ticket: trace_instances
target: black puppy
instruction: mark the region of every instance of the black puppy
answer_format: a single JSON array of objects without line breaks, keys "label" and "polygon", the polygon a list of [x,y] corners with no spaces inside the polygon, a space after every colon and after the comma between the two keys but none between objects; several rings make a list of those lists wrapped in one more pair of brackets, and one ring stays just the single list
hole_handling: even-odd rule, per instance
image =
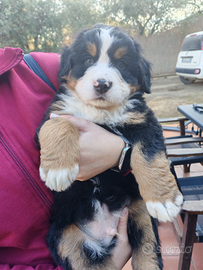
[{"label": "black puppy", "polygon": [[[62,266],[66,269],[82,270],[87,269],[117,269],[111,259],[111,252],[117,241],[117,226],[121,211],[127,206],[129,210],[128,231],[129,241],[133,249],[132,264],[134,270],[162,270],[162,262],[159,245],[159,240],[154,218],[164,221],[171,220],[178,214],[182,201],[182,196],[177,187],[175,180],[171,174],[166,156],[162,130],[153,113],[147,106],[142,96],[144,92],[150,94],[150,64],[142,57],[140,45],[126,34],[117,28],[99,24],[79,34],[74,43],[69,47],[64,48],[61,58],[61,65],[59,76],[61,84],[60,88],[48,110],[39,132],[39,139],[41,150],[41,157],[40,176],[47,186],[54,191],[54,208],[51,227],[48,236],[48,243],[51,253],[57,264]],[[83,182],[75,181],[78,173],[79,151],[79,134],[77,128],[67,119],[60,117],[49,119],[50,112],[60,115],[69,114],[92,121],[113,132],[121,134],[130,142],[132,150],[131,157],[132,172],[125,176],[113,170],[109,170],[93,178]],[[151,248],[149,252],[145,251],[146,245]],[[107,233],[111,229],[111,234]]]}]

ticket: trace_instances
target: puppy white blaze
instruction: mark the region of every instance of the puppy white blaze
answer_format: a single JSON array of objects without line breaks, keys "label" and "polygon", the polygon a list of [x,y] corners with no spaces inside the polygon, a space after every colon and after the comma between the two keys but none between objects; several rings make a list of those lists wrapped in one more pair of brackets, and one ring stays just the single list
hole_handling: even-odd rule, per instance
[{"label": "puppy white blaze", "polygon": [[114,39],[111,35],[110,37],[111,28],[109,29],[101,29],[100,35],[99,36],[101,40],[102,44],[100,57],[99,60],[100,63],[105,63],[107,66],[110,62],[110,60],[107,53],[109,48],[110,48],[111,44],[113,43]]}]

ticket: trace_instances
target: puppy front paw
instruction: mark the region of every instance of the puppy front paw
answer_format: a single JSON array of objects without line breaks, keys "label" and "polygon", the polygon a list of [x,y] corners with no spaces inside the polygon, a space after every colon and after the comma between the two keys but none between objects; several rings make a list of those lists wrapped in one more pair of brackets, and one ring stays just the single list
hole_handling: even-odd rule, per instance
[{"label": "puppy front paw", "polygon": [[171,199],[168,199],[164,200],[163,197],[161,201],[147,201],[146,204],[147,209],[149,213],[152,217],[156,218],[160,221],[165,222],[170,221],[171,223],[176,216],[177,216],[181,209],[181,206],[183,202],[183,197],[181,193],[179,192],[177,192],[175,196]]},{"label": "puppy front paw", "polygon": [[57,117],[49,120],[43,125],[40,131],[39,136],[39,140],[41,148],[40,154],[40,160],[41,162],[39,171],[41,179],[44,181],[46,186],[52,190],[59,191],[63,191],[67,189],[76,178],[78,174],[79,170],[79,159],[80,155],[79,140],[79,133],[77,127],[71,123],[68,119],[61,117]]},{"label": "puppy front paw", "polygon": [[183,201],[183,197],[179,190],[174,177],[170,171],[169,163],[166,157],[165,152],[158,153],[151,158],[146,157],[143,153],[141,144],[139,144],[134,147],[131,158],[131,163],[134,174],[139,186],[140,193],[142,197],[146,204],[148,211],[150,215],[159,220],[164,222],[168,221],[172,221],[174,217],[176,217],[180,210]]},{"label": "puppy front paw", "polygon": [[48,170],[40,166],[39,170],[41,179],[44,181],[46,186],[50,189],[58,192],[66,190],[76,178],[78,174],[79,170],[79,166],[78,165],[74,165],[76,166],[70,169],[70,170],[66,168],[64,169],[54,169]]}]

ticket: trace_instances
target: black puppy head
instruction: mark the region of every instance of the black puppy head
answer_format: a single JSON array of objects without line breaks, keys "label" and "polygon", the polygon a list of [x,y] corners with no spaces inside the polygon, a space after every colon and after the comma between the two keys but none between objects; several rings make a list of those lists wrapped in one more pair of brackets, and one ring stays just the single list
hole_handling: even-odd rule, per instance
[{"label": "black puppy head", "polygon": [[61,68],[59,72],[59,78],[61,82],[66,84],[68,88],[76,92],[80,99],[84,101],[87,104],[99,107],[114,107],[122,104],[131,97],[133,93],[137,92],[146,93],[150,93],[150,87],[151,71],[149,62],[142,56],[142,50],[140,45],[125,33],[118,28],[97,24],[92,29],[86,30],[80,33],[72,45],[64,48],[61,58]]}]

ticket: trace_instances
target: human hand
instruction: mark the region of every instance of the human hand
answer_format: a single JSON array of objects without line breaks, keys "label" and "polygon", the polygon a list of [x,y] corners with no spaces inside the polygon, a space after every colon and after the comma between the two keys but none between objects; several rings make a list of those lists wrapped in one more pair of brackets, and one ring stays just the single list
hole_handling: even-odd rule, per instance
[{"label": "human hand", "polygon": [[79,130],[80,136],[79,142],[80,146],[79,175],[78,173],[77,180],[86,180],[107,170],[108,169],[118,165],[119,160],[122,150],[125,145],[124,141],[118,136],[93,123],[93,122],[72,116],[68,115],[59,116],[66,118],[77,126]]},{"label": "human hand", "polygon": [[128,209],[126,208],[124,208],[123,212],[122,210],[121,216],[119,220],[118,228],[117,233],[118,231],[118,242],[116,246],[113,250],[112,259],[114,263],[117,267],[119,270],[122,269],[127,262],[131,256],[132,251],[131,247],[129,243],[127,232],[128,211]]}]

